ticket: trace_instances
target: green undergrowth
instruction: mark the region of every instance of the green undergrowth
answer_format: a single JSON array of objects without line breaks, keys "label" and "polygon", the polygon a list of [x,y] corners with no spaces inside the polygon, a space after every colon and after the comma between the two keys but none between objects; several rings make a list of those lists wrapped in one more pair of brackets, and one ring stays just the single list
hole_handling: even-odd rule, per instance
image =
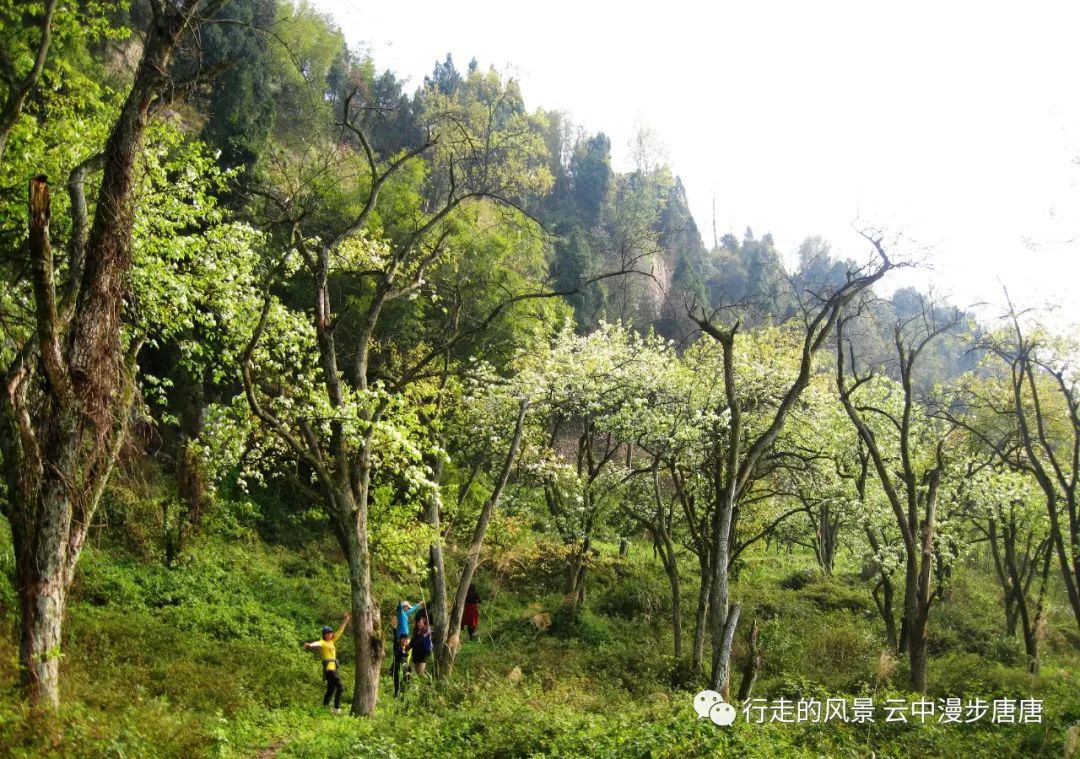
[{"label": "green undergrowth", "polygon": [[[322,706],[318,663],[300,648],[325,623],[336,624],[348,598],[347,574],[328,544],[274,547],[249,534],[243,538],[205,537],[187,549],[172,568],[105,547],[87,549],[72,593],[62,652],[63,708],[55,715],[29,712],[16,692],[14,591],[10,583],[10,544],[5,544],[0,675],[0,755],[96,757],[351,757],[474,756],[622,757],[743,756],[1062,756],[1080,724],[1080,688],[1075,643],[1056,609],[1041,678],[1030,677],[1016,658],[1016,643],[1001,634],[990,580],[973,571],[960,573],[932,623],[931,696],[1036,697],[1045,699],[1045,722],[1036,725],[748,724],[740,719],[729,729],[696,720],[691,697],[704,684],[672,652],[669,585],[661,567],[643,547],[620,559],[614,546],[602,545],[589,577],[586,605],[575,613],[565,606],[550,546],[523,539],[489,553],[477,579],[484,600],[480,641],[464,643],[452,678],[412,681],[403,697],[394,700],[386,663],[378,713],[369,719],[330,715]],[[747,654],[747,630],[758,619],[764,664],[753,695],[764,699],[867,695],[880,704],[890,697],[904,697],[904,661],[885,654],[881,624],[866,587],[840,567],[837,579],[821,578],[804,555],[750,555],[735,586],[744,614],[735,650],[735,686]],[[387,631],[396,599],[422,595],[415,582],[392,583],[383,575],[377,590]],[[694,565],[683,565],[684,648],[688,657],[693,638]],[[338,646],[348,703],[353,671],[350,633]]]}]

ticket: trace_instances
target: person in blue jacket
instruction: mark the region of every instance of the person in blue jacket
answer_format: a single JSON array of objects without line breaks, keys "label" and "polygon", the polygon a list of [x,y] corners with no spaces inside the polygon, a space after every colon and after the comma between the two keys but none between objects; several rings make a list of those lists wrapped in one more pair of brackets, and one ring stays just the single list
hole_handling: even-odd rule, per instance
[{"label": "person in blue jacket", "polygon": [[395,640],[399,640],[402,636],[410,636],[410,628],[409,621],[410,617],[423,607],[423,603],[413,606],[406,600],[402,600],[399,604],[396,611]]},{"label": "person in blue jacket", "polygon": [[416,630],[408,645],[411,653],[411,662],[415,673],[419,676],[425,676],[426,663],[433,650],[432,631],[426,615],[421,614],[416,621]]}]

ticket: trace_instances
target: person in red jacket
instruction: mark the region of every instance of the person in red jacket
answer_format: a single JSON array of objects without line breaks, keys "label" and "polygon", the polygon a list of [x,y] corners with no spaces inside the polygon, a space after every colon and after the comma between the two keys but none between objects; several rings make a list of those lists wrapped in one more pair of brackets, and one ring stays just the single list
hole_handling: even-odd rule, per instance
[{"label": "person in red jacket", "polygon": [[462,623],[468,632],[470,640],[476,640],[479,620],[479,605],[481,601],[480,596],[474,585],[470,584],[466,597]]}]

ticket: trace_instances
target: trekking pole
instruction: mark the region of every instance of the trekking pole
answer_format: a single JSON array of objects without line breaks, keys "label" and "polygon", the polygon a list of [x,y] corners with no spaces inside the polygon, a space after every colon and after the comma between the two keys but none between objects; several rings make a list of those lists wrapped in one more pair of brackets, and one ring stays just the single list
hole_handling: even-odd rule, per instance
[{"label": "trekking pole", "polygon": [[[432,618],[427,607],[425,595],[422,582],[418,581],[418,587],[420,591],[421,602],[424,608],[424,613],[428,618],[429,632],[431,626]],[[439,676],[439,657],[438,652],[432,652],[436,655],[434,657],[433,668],[435,675],[435,679],[438,680]],[[444,619],[443,624],[445,628],[446,622]]]}]

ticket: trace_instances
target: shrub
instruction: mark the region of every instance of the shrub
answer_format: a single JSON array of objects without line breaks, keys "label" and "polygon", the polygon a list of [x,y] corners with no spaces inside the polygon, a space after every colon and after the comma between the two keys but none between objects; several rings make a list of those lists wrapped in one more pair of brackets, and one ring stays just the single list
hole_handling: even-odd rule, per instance
[{"label": "shrub", "polygon": [[607,621],[586,609],[579,608],[575,611],[574,607],[567,603],[559,607],[552,616],[551,632],[557,636],[565,639],[570,638],[578,639],[588,645],[599,645],[611,640],[611,630]]},{"label": "shrub", "polygon": [[630,619],[642,617],[652,617],[670,608],[670,587],[664,580],[663,576],[657,577],[656,573],[648,574],[639,571],[627,572],[625,576],[605,590],[598,603],[598,610],[605,614]]},{"label": "shrub", "polygon": [[779,584],[781,588],[789,590],[800,590],[819,579],[820,573],[816,568],[810,567],[800,569],[781,580]]}]

